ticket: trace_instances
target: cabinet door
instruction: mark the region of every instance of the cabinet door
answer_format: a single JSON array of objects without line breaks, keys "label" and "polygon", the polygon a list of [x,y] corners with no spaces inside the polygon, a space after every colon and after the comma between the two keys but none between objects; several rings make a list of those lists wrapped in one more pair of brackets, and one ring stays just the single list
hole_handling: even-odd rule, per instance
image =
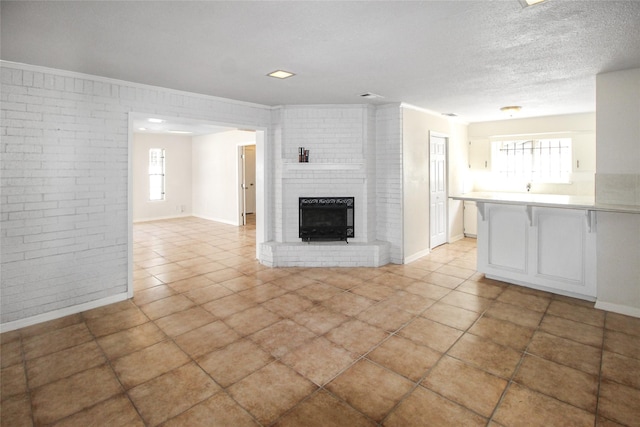
[{"label": "cabinet door", "polygon": [[491,168],[491,142],[488,140],[484,140],[473,140],[469,142],[469,169],[476,170],[489,171]]},{"label": "cabinet door", "polygon": [[469,201],[464,201],[464,211],[463,220],[464,234],[465,236],[476,237],[477,235],[477,225],[478,221],[477,214],[477,207],[475,202]]}]

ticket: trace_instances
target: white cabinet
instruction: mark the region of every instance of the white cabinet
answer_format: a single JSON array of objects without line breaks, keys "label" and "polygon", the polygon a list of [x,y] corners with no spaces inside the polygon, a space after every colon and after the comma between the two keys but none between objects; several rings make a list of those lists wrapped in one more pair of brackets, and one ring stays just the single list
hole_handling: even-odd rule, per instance
[{"label": "white cabinet", "polygon": [[596,236],[592,211],[579,209],[555,208],[524,205],[494,204],[477,201],[478,213],[478,269],[490,278],[590,300],[594,300],[596,295]]},{"label": "white cabinet", "polygon": [[491,170],[491,142],[487,139],[478,139],[476,140],[469,141],[469,168],[472,170]]}]

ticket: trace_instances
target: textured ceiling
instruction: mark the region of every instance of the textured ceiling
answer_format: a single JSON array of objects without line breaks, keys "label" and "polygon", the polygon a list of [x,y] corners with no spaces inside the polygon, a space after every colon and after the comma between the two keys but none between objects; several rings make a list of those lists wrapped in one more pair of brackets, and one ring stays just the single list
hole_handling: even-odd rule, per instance
[{"label": "textured ceiling", "polygon": [[[553,0],[523,10],[518,0],[432,1],[275,2],[163,1],[81,1],[1,1],[1,59],[74,71],[268,105],[334,103],[374,103],[403,102],[438,112],[453,112],[469,123],[503,118],[498,108],[507,105],[523,105],[522,117],[595,111],[595,75],[602,72],[640,67],[640,1],[587,1]],[[286,69],[298,75],[285,81],[264,77],[275,69]],[[367,91],[385,96],[382,100],[368,100],[359,96]]]}]

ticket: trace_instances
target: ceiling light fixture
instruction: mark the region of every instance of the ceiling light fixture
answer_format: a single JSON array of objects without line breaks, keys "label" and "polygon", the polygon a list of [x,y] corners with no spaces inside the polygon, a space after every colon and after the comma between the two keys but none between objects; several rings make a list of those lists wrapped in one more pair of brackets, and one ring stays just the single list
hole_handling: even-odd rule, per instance
[{"label": "ceiling light fixture", "polygon": [[364,98],[371,98],[380,99],[385,98],[381,95],[375,94],[376,93],[367,92],[360,95],[360,96]]},{"label": "ceiling light fixture", "polygon": [[520,112],[522,108],[521,106],[506,106],[499,109],[510,117],[512,117]]},{"label": "ceiling light fixture", "polygon": [[542,3],[546,0],[518,0],[519,2],[522,6],[524,8],[538,4]]},{"label": "ceiling light fixture", "polygon": [[153,123],[163,123],[164,121],[165,120],[154,118],[150,118],[149,117],[148,122]]},{"label": "ceiling light fixture", "polygon": [[450,117],[457,117],[457,114],[453,113],[442,113],[442,115]]},{"label": "ceiling light fixture", "polygon": [[178,130],[169,130],[166,132],[176,134],[191,134],[194,133],[190,131]]},{"label": "ceiling light fixture", "polygon": [[140,127],[138,130],[142,131],[146,131],[148,129],[144,127]]},{"label": "ceiling light fixture", "polygon": [[267,74],[267,76],[276,78],[281,79],[285,79],[293,76],[296,74],[287,71],[281,70],[277,70]]}]

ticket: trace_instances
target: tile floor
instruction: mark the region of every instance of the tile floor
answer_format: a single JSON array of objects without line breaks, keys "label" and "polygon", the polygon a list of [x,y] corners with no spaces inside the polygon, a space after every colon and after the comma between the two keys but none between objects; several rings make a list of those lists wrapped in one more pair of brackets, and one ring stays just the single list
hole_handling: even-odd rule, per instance
[{"label": "tile floor", "polygon": [[503,426],[640,426],[640,319],[599,311],[586,302],[488,280],[475,271],[475,240],[467,239],[441,247],[414,263],[373,268],[268,269],[254,261],[254,226],[236,227],[190,218],[135,225],[135,295],[134,299],[1,335],[1,426],[55,425],[60,426],[200,426],[373,426],[480,425]]}]

